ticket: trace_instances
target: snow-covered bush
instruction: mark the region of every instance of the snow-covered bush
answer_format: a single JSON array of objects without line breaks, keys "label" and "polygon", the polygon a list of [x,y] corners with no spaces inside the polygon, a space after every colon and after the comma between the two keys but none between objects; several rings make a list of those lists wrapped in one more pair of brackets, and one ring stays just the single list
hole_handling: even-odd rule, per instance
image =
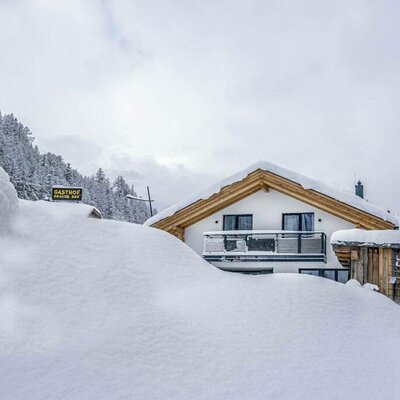
[{"label": "snow-covered bush", "polygon": [[1,234],[9,230],[9,226],[12,220],[17,213],[18,209],[18,202],[17,193],[13,185],[12,185],[6,172],[0,167],[0,234]]}]

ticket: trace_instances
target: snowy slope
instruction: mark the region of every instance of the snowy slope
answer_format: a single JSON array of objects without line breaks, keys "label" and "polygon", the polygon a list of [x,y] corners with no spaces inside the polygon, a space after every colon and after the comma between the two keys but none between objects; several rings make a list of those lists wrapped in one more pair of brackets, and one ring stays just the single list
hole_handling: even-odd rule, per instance
[{"label": "snowy slope", "polygon": [[378,217],[391,222],[398,226],[399,222],[398,218],[392,216],[384,210],[376,206],[357,196],[353,193],[329,186],[324,183],[286,169],[272,163],[265,161],[260,161],[248,167],[197,193],[183,200],[160,212],[146,221],[145,225],[150,226],[159,221],[174,214],[178,211],[190,205],[199,200],[208,198],[217,193],[224,187],[243,179],[252,172],[258,169],[270,172],[277,175],[299,184],[305,189],[311,189]]},{"label": "snowy slope", "polygon": [[400,368],[400,308],[380,294],[311,276],[284,274],[265,276],[249,276],[225,273],[209,265],[185,245],[167,233],[151,228],[115,221],[90,219],[76,213],[58,212],[49,203],[21,201],[19,215],[13,226],[13,233],[0,238],[0,398],[9,400],[80,399],[88,400],[141,399],[207,400],[280,399],[362,399],[393,398]]}]

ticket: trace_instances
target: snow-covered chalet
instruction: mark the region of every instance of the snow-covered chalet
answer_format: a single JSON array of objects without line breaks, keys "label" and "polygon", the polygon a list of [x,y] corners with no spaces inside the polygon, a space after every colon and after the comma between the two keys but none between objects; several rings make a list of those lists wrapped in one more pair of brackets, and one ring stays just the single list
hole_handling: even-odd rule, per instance
[{"label": "snow-covered chalet", "polygon": [[340,263],[329,243],[332,232],[357,228],[369,230],[390,230],[398,228],[398,220],[389,213],[368,202],[358,195],[331,187],[325,184],[267,162],[259,162],[223,180],[201,192],[166,209],[146,221],[146,225],[162,229],[178,237],[206,260],[222,270],[251,273],[294,272],[316,275],[343,282],[349,280],[349,269]]}]

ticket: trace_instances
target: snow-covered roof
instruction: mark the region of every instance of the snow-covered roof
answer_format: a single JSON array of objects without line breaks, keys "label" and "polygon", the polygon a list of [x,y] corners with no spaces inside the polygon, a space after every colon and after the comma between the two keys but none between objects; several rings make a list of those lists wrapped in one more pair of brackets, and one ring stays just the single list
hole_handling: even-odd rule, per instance
[{"label": "snow-covered roof", "polygon": [[199,200],[206,199],[218,192],[224,187],[230,185],[243,179],[248,175],[258,169],[269,172],[299,184],[305,189],[310,189],[330,197],[389,222],[399,226],[399,220],[384,210],[377,206],[372,204],[357,196],[352,192],[330,186],[322,182],[310,178],[266,161],[260,161],[234,174],[183,200],[176,203],[160,212],[146,221],[144,224],[150,226],[163,219],[173,215],[180,210],[194,203]]},{"label": "snow-covered roof", "polygon": [[400,247],[400,230],[373,230],[353,229],[348,230],[341,230],[333,233],[331,237],[331,245],[348,245],[352,244],[360,246],[379,247]]},{"label": "snow-covered roof", "polygon": [[84,218],[96,216],[95,217],[101,218],[101,213],[96,207],[89,205],[81,203],[56,202],[52,202],[40,200],[34,202],[20,199],[19,201],[24,203],[24,207],[27,208],[34,207],[35,210],[42,210],[42,212],[47,214],[53,217],[60,218],[72,218],[79,217]]}]

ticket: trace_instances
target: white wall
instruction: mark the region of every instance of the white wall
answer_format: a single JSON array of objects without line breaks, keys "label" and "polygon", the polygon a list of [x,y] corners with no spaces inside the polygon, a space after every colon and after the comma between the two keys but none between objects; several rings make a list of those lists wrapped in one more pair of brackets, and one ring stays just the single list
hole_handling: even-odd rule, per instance
[{"label": "white wall", "polygon": [[[336,268],[341,267],[330,245],[330,237],[332,233],[338,230],[355,228],[355,226],[343,220],[307,204],[273,190],[267,192],[260,191],[208,217],[185,229],[185,242],[198,253],[202,255],[203,247],[203,232],[208,231],[223,231],[223,214],[253,214],[253,230],[282,230],[282,213],[314,212],[315,231],[323,231],[327,236],[327,264],[310,262],[305,265],[312,267],[332,267]],[[299,263],[292,263],[275,262],[270,265],[274,267],[274,271],[283,270],[290,272],[297,272]]]}]

